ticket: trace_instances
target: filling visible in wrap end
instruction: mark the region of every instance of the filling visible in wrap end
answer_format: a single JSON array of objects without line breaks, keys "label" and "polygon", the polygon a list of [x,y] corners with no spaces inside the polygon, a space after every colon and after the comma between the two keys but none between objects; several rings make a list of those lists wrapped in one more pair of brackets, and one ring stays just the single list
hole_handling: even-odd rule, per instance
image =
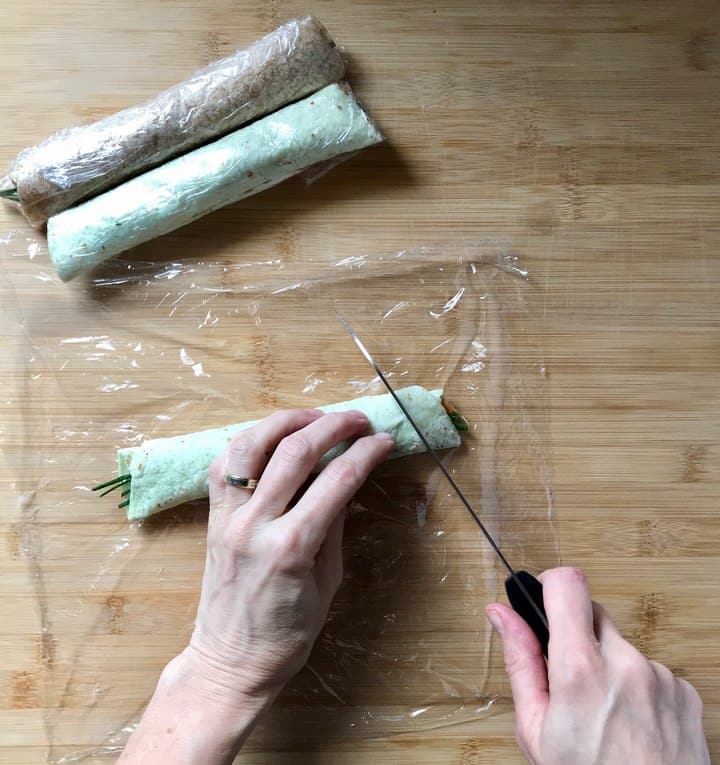
[{"label": "filling visible in wrap end", "polygon": [[[208,496],[208,474],[211,463],[223,450],[234,434],[256,424],[258,419],[246,422],[175,437],[149,440],[138,446],[118,450],[118,481],[123,481],[127,498],[120,505],[126,508],[128,520],[135,521],[183,503]],[[370,432],[388,432],[393,435],[396,445],[390,459],[424,452],[426,448],[390,394],[360,398],[320,407],[325,413],[358,409],[368,416]],[[409,386],[396,392],[434,450],[441,450],[458,447],[461,441],[457,426],[446,410],[441,390],[428,390],[418,386]],[[324,455],[317,467],[317,471],[349,447],[350,443],[341,443]]]}]

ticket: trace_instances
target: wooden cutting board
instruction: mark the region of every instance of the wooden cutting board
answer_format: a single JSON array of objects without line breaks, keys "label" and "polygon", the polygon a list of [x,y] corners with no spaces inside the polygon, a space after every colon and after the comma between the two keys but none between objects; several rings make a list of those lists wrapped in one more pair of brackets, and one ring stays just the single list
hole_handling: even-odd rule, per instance
[{"label": "wooden cutting board", "polygon": [[[584,567],[596,598],[606,604],[629,640],[698,686],[706,706],[706,728],[713,756],[720,756],[720,651],[718,640],[720,395],[719,220],[720,15],[715,3],[385,2],[175,2],[130,0],[36,5],[7,0],[0,10],[1,70],[5,96],[0,122],[0,163],[59,128],[131,105],[303,12],[316,13],[349,54],[349,81],[387,134],[387,145],[364,153],[311,186],[292,183],[220,212],[136,253],[134,269],[145,277],[116,301],[82,283],[60,291],[38,238],[9,207],[0,209],[2,356],[1,472],[0,637],[0,763],[56,762],[103,744],[108,759],[123,740],[111,738],[129,710],[138,711],[159,669],[181,645],[194,608],[202,560],[205,509],[198,507],[144,535],[140,553],[110,581],[117,560],[135,550],[133,532],[106,504],[88,502],[71,484],[111,465],[108,443],[123,441],[120,419],[146,427],[162,411],[179,424],[186,406],[195,424],[213,417],[212,389],[255,414],[302,399],[303,387],[361,367],[350,351],[317,353],[318,337],[331,344],[323,321],[297,327],[297,314],[263,309],[254,315],[244,297],[237,319],[237,347],[229,345],[230,329],[170,362],[161,354],[173,332],[157,273],[172,276],[168,262],[184,264],[187,284],[249,284],[241,265],[250,262],[253,278],[308,272],[321,277],[330,262],[444,242],[480,241],[485,251],[514,253],[530,279],[508,315],[512,364],[538,364],[544,378],[534,406],[522,387],[517,411],[530,412],[553,498],[551,518],[534,521],[524,559],[538,566],[560,561]],[[522,763],[513,739],[512,708],[493,644],[488,658],[495,701],[489,716],[470,714],[465,723],[406,726],[377,738],[293,722],[293,711],[306,709],[307,695],[284,698],[267,728],[250,741],[244,762],[255,763]],[[457,606],[463,595],[449,588],[421,639],[422,603],[411,598],[404,617],[415,631],[406,641],[429,641],[464,668],[472,658],[462,640],[487,633]],[[431,694],[430,686],[388,683],[370,670],[356,674],[362,701],[346,712],[347,719]],[[98,385],[70,339],[107,337],[97,327],[113,326],[129,347],[98,350]],[[125,370],[135,352],[142,384],[110,418],[111,385],[134,384],[115,367],[121,352]],[[375,276],[360,289],[341,287],[354,306],[374,305],[394,282]],[[481,576],[489,564],[465,536],[458,536],[461,569]],[[229,362],[243,357],[256,375],[255,387],[243,394]],[[402,586],[423,588],[428,570],[418,554]],[[450,517],[447,498],[437,497],[427,507],[429,524]],[[357,630],[360,642],[384,639],[370,618]],[[169,401],[161,392],[170,379],[185,394]],[[298,349],[318,361],[316,379]],[[204,353],[215,362],[207,369],[194,366]],[[426,362],[410,331],[404,341]],[[408,493],[423,490],[420,468]],[[425,537],[410,524],[419,552]],[[394,266],[386,276],[403,288]],[[387,541],[408,547],[406,534]]]}]

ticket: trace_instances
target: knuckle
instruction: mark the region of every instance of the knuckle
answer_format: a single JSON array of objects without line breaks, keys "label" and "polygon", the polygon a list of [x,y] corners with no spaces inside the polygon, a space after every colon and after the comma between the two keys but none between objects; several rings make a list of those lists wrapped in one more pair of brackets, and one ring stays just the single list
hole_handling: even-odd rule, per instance
[{"label": "knuckle", "polygon": [[670,683],[675,681],[675,677],[672,671],[664,665],[655,661],[647,661],[653,676],[656,681]]},{"label": "knuckle", "polygon": [[233,555],[236,555],[246,548],[249,540],[249,535],[248,530],[245,525],[236,523],[230,525],[221,532],[219,537],[222,547]]},{"label": "knuckle", "polygon": [[355,421],[351,412],[333,412],[325,415],[323,419],[324,422],[332,434],[338,434],[340,431],[347,430],[348,426],[353,424]]},{"label": "knuckle", "polygon": [[677,688],[688,700],[692,699],[693,695],[697,693],[692,685],[687,681],[682,678],[673,676],[673,680]]},{"label": "knuckle", "polygon": [[257,443],[252,431],[248,429],[235,434],[231,439],[229,447],[230,452],[234,458],[243,458],[252,454],[257,449]]},{"label": "knuckle", "polygon": [[303,551],[304,547],[303,542],[303,538],[299,530],[295,529],[287,529],[283,534],[278,536],[273,545],[273,552],[277,557],[280,564],[283,568],[290,569],[295,569],[304,558]]},{"label": "knuckle", "polygon": [[354,488],[361,482],[362,478],[360,474],[358,466],[351,459],[340,456],[336,458],[328,465],[327,469],[328,477],[336,484],[342,487]]},{"label": "knuckle", "polygon": [[661,674],[647,659],[643,664],[639,664],[636,671],[637,680],[645,690],[654,695],[658,687],[662,685],[663,678]]},{"label": "knuckle", "polygon": [[633,676],[637,676],[647,680],[651,677],[656,678],[653,666],[643,654],[633,646],[629,644],[624,654],[623,668],[625,673]]},{"label": "knuckle", "polygon": [[267,422],[278,423],[284,423],[296,416],[299,410],[285,408],[277,410],[267,418]]},{"label": "knuckle", "polygon": [[328,425],[335,425],[347,422],[351,416],[349,412],[329,412],[323,418],[324,422]]},{"label": "knuckle", "polygon": [[676,678],[676,681],[689,706],[701,714],[704,707],[703,702],[698,692],[692,684],[682,678]]},{"label": "knuckle", "polygon": [[306,436],[299,432],[297,432],[288,436],[281,441],[277,451],[280,458],[287,462],[297,462],[304,463],[311,459],[313,452],[311,443]]},{"label": "knuckle", "polygon": [[584,582],[586,581],[586,577],[582,569],[574,566],[564,566],[549,570],[551,571],[547,572],[547,577],[558,583],[569,583]]},{"label": "knuckle", "polygon": [[567,688],[573,688],[584,687],[587,683],[589,678],[596,676],[601,669],[602,661],[597,652],[590,647],[582,647],[575,650],[572,656],[567,658],[562,677],[563,685]]},{"label": "knuckle", "polygon": [[653,665],[638,651],[632,646],[628,650],[616,656],[614,663],[622,685],[634,693],[639,693],[646,696],[654,693],[661,679]]},{"label": "knuckle", "polygon": [[282,540],[281,547],[282,550],[289,553],[295,553],[299,551],[301,547],[301,538],[299,532],[294,530],[285,533]]}]

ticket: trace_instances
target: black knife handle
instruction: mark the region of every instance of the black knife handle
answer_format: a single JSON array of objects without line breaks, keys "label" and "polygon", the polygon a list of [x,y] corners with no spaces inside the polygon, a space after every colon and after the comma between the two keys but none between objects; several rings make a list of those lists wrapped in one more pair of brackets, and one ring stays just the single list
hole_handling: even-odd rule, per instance
[{"label": "black knife handle", "polygon": [[527,571],[516,571],[514,577],[509,575],[505,581],[505,588],[511,606],[529,625],[540,643],[543,653],[547,657],[549,633],[547,628],[518,584],[515,578],[519,579],[526,591],[540,611],[547,622],[544,605],[542,583]]}]

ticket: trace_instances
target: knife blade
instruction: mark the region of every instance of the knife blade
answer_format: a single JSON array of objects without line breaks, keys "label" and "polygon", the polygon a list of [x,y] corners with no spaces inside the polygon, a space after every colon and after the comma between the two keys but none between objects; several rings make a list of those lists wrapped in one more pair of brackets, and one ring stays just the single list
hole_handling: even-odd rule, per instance
[{"label": "knife blade", "polygon": [[505,590],[512,608],[527,622],[536,636],[546,657],[549,638],[548,624],[544,605],[542,583],[527,571],[515,571],[469,501],[398,396],[373,357],[352,327],[343,316],[337,315],[359,350],[371,366],[413,429],[463,505],[471,515],[493,550],[508,571],[508,575],[505,581]]}]

